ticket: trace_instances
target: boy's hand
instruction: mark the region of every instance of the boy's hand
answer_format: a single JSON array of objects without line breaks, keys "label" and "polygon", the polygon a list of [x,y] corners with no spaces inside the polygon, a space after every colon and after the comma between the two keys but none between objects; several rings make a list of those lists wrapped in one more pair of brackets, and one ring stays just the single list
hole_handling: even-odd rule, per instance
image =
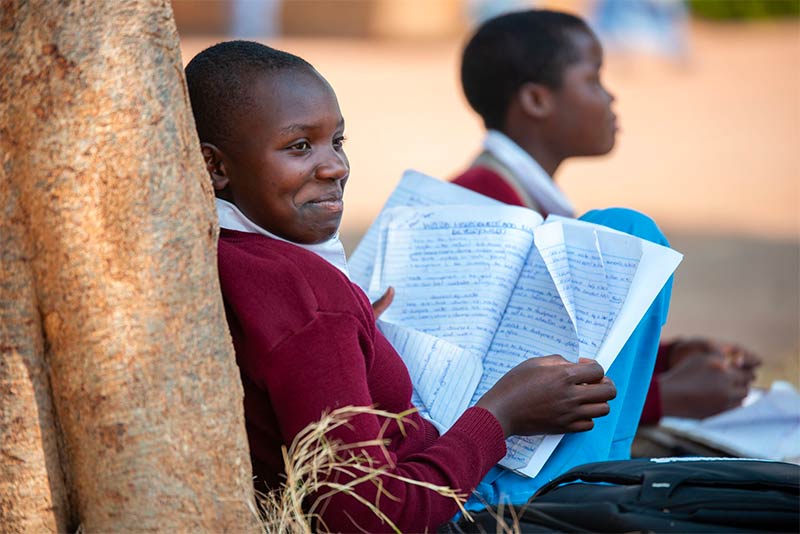
[{"label": "boy's hand", "polygon": [[761,365],[762,361],[759,356],[736,344],[720,344],[720,350],[733,365],[739,368],[747,371],[751,373],[750,381],[755,380],[755,369]]},{"label": "boy's hand", "polygon": [[700,355],[717,353],[730,360],[735,367],[748,370],[752,372],[754,377],[754,369],[761,365],[761,358],[753,353],[736,344],[730,343],[721,343],[711,340],[703,338],[695,338],[687,340],[678,340],[673,343],[668,355],[667,368],[671,369],[679,364],[685,359]]},{"label": "boy's hand", "polygon": [[700,419],[717,414],[740,405],[748,393],[750,385],[755,378],[755,368],[762,364],[759,357],[735,344],[722,344],[706,339],[693,339],[676,342],[669,354],[668,369],[658,377],[663,415]]},{"label": "boy's hand", "polygon": [[574,364],[557,355],[528,359],[505,374],[476,404],[490,411],[500,422],[506,437],[513,435],[557,434],[590,430],[594,425],[593,419],[609,414],[608,401],[616,397],[616,389],[611,380],[605,376],[602,367],[594,361],[582,359],[579,363]]},{"label": "boy's hand", "polygon": [[690,357],[683,358],[673,367],[659,376],[659,385],[663,415],[700,419],[717,414],[740,405],[748,392],[750,383],[754,377],[753,368],[748,366],[743,361],[730,359],[720,351],[701,353],[695,353]]},{"label": "boy's hand", "polygon": [[390,306],[393,300],[395,292],[393,287],[390,286],[386,291],[379,299],[372,303],[374,314],[377,320],[383,312]]}]

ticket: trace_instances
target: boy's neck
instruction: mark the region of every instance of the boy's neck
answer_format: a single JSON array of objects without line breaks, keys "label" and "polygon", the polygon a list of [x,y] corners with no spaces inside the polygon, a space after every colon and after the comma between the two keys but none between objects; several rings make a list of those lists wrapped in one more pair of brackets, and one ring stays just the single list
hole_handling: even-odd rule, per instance
[{"label": "boy's neck", "polygon": [[555,181],[555,173],[562,162],[564,158],[557,155],[553,149],[541,140],[542,136],[538,135],[538,132],[522,131],[514,131],[514,129],[508,129],[502,132],[533,158],[547,173]]}]

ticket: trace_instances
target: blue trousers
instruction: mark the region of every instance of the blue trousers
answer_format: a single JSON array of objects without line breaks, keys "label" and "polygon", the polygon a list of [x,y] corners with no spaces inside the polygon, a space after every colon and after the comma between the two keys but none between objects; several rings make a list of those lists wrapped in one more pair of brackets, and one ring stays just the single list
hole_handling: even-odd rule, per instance
[{"label": "blue trousers", "polygon": [[[565,435],[538,475],[532,479],[498,466],[493,467],[477,487],[475,493],[466,504],[467,510],[481,510],[487,505],[510,504],[522,505],[542,486],[557,476],[578,465],[591,462],[630,458],[630,449],[638,424],[653,372],[662,326],[666,322],[672,284],[670,278],[612,364],[607,374],[613,381],[617,390],[617,397],[610,402],[610,414],[596,420],[592,431]],[[652,219],[636,211],[620,208],[590,211],[579,219],[610,227],[668,247],[668,241]]]}]

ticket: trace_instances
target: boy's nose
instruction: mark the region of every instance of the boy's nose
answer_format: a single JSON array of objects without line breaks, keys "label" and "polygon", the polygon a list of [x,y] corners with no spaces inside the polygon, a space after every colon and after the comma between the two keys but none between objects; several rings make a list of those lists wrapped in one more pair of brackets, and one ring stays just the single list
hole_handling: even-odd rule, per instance
[{"label": "boy's nose", "polygon": [[349,174],[349,163],[345,155],[335,151],[318,164],[315,170],[315,175],[318,179],[339,180],[346,178]]}]

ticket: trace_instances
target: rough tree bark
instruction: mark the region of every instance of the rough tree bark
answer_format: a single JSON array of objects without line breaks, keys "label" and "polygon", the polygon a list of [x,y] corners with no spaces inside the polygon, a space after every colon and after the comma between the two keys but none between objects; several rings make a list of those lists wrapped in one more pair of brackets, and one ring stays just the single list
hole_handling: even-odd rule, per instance
[{"label": "rough tree bark", "polygon": [[0,0],[0,157],[0,443],[0,523],[6,531],[70,530],[81,524],[86,531],[155,530],[243,531],[254,528],[251,475],[243,419],[242,390],[224,317],[216,271],[215,247],[218,229],[184,83],[178,39],[168,0],[46,1]]},{"label": "rough tree bark", "polygon": [[15,198],[9,194],[3,164],[0,168],[0,225],[0,524],[5,532],[64,532],[71,522],[63,475],[60,465],[49,383],[43,358],[43,340],[29,260],[31,256],[30,246]]}]

